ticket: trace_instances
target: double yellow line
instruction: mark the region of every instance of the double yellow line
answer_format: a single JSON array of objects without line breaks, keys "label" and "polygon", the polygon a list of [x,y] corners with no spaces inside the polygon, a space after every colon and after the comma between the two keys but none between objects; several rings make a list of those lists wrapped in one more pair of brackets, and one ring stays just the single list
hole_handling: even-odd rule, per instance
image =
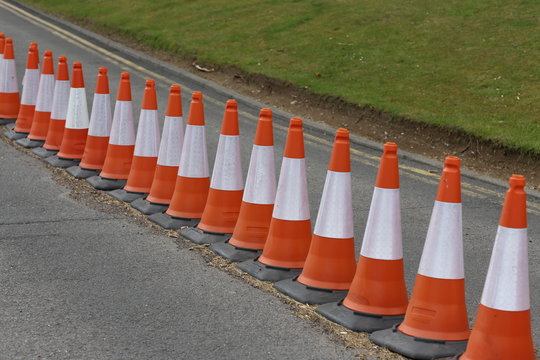
[{"label": "double yellow line", "polygon": [[[0,7],[24,19],[29,22],[46,30],[74,45],[99,56],[105,58],[108,63],[112,63],[122,68],[126,68],[131,72],[138,75],[143,78],[154,78],[160,86],[163,87],[170,83],[170,79],[150,70],[146,68],[78,36],[73,34],[68,31],[26,11],[2,0],[0,0]],[[425,183],[437,185],[439,174],[430,172],[425,170],[410,166],[401,164],[400,169],[402,174]],[[481,199],[485,199],[489,197],[500,199],[504,198],[504,193],[492,190],[476,185],[465,182],[462,182],[462,192],[469,196]],[[352,160],[356,161],[369,166],[378,167],[379,157],[364,152],[351,147]],[[316,147],[327,150],[333,145],[330,141],[312,134],[304,133],[306,142]],[[540,215],[540,204],[527,202],[528,212],[536,215]],[[205,96],[205,101],[223,107],[224,103],[209,96]],[[251,120],[258,120],[255,116],[243,111],[239,111],[240,115]],[[288,127],[275,123],[274,127],[286,133]],[[181,86],[189,92],[194,91],[187,87]]]}]

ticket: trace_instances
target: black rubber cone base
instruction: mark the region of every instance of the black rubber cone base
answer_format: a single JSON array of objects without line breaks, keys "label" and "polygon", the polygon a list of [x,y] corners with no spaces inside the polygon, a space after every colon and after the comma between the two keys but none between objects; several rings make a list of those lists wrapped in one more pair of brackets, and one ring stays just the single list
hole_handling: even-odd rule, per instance
[{"label": "black rubber cone base", "polygon": [[63,168],[67,168],[72,166],[76,166],[80,161],[80,159],[71,159],[61,158],[56,155],[55,155],[45,159],[46,162],[55,167]]},{"label": "black rubber cone base", "polygon": [[32,148],[32,152],[37,155],[43,158],[47,158],[56,155],[58,152],[58,150],[49,150],[42,147],[38,147],[33,149]]},{"label": "black rubber cone base", "polygon": [[0,118],[0,125],[4,125],[14,123],[16,120],[16,118],[10,118],[12,119],[4,118]]},{"label": "black rubber cone base", "polygon": [[269,281],[274,282],[282,280],[287,279],[293,278],[299,275],[302,271],[302,269],[294,269],[278,267],[264,264],[260,262],[256,259],[250,260],[245,261],[238,264],[237,267],[242,270],[254,277],[262,281]]},{"label": "black rubber cone base", "polygon": [[25,138],[23,138],[16,140],[16,143],[26,148],[34,148],[42,146],[44,144],[44,140],[36,140],[30,139],[27,137]]},{"label": "black rubber cone base", "polygon": [[209,248],[212,251],[223,257],[232,261],[243,261],[256,258],[260,255],[262,251],[260,250],[251,249],[236,247],[232,245],[228,242],[221,242],[212,244]]},{"label": "black rubber cone base", "polygon": [[387,316],[365,313],[351,310],[343,305],[341,301],[339,302],[334,302],[322,305],[316,309],[316,312],[322,315],[328,319],[349,329],[354,331],[371,333],[372,332],[389,328],[403,321],[404,315]]},{"label": "black rubber cone base", "polygon": [[150,215],[158,213],[161,213],[167,210],[168,206],[168,204],[161,204],[153,203],[143,198],[139,198],[131,203],[131,206],[142,213],[146,215]]},{"label": "black rubber cone base", "polygon": [[88,178],[92,176],[95,176],[99,174],[101,170],[91,169],[82,168],[79,166],[73,166],[66,169],[67,172],[76,178],[80,179],[84,179]]},{"label": "black rubber cone base", "polygon": [[90,183],[93,187],[99,190],[113,190],[120,189],[124,187],[127,181],[127,180],[104,178],[100,176],[92,176],[86,179],[86,181]]},{"label": "black rubber cone base", "polygon": [[149,194],[145,193],[133,192],[122,189],[117,189],[112,191],[108,192],[109,195],[121,201],[125,202],[130,203],[136,200],[144,197],[148,195]]},{"label": "black rubber cone base", "polygon": [[419,338],[407,335],[398,330],[398,325],[394,325],[392,328],[375,332],[370,335],[369,339],[376,344],[387,348],[392,351],[413,359],[428,360],[455,356],[461,354],[465,351],[467,345],[467,341],[450,341],[427,339]]},{"label": "black rubber cone base", "polygon": [[12,129],[8,129],[8,130],[4,132],[4,134],[8,139],[12,140],[16,140],[24,138],[28,136],[28,133],[18,132],[17,132]]},{"label": "black rubber cone base", "polygon": [[177,230],[183,227],[188,226],[195,226],[199,223],[200,219],[193,219],[187,218],[173,217],[163,212],[164,213],[156,213],[148,217],[148,219],[166,229],[172,229]]},{"label": "black rubber cone base", "polygon": [[297,281],[296,277],[292,279],[288,279],[277,282],[274,286],[277,290],[285,294],[302,303],[311,304],[323,304],[338,301],[345,297],[348,291],[346,290],[335,290],[318,288],[305,285]]},{"label": "black rubber cone base", "polygon": [[205,244],[211,244],[228,240],[233,235],[231,234],[208,232],[200,229],[196,227],[192,227],[183,229],[178,232],[183,237],[195,243],[200,245]]}]

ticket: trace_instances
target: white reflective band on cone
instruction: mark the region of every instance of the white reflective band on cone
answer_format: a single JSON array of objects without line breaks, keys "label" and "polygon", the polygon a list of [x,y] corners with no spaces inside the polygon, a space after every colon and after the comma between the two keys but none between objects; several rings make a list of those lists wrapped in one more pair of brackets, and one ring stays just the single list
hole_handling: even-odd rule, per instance
[{"label": "white reflective band on cone", "polygon": [[158,115],[157,110],[152,110],[142,109],[140,114],[135,146],[134,153],[135,156],[148,157],[157,157],[159,152],[160,134]]},{"label": "white reflective band on cone", "polygon": [[309,205],[307,189],[307,182],[305,170],[305,159],[290,158],[284,157],[283,159],[273,212],[273,217],[279,219],[297,221],[310,219]]},{"label": "white reflective band on cone", "polygon": [[35,110],[42,112],[51,112],[52,108],[52,98],[53,98],[55,82],[54,75],[50,74],[42,74],[40,80],[39,85],[36,102],[36,106]]},{"label": "white reflective band on cone", "polygon": [[178,175],[180,176],[194,178],[205,178],[209,177],[209,172],[207,152],[205,132],[205,126],[187,124],[186,129],[186,133],[185,133]]},{"label": "white reflective band on cone", "polygon": [[398,260],[403,258],[401,221],[400,208],[400,190],[375,187],[372,199],[361,250],[360,254],[365,257],[383,260]]},{"label": "white reflective band on cone", "polygon": [[354,237],[352,206],[352,197],[351,172],[337,172],[328,170],[314,230],[314,234],[320,236],[330,238],[348,239]]},{"label": "white reflective band on cone", "polygon": [[11,59],[1,61],[0,71],[2,75],[0,75],[0,92],[5,93],[14,93],[18,92],[18,86],[16,78],[16,68],[15,61]]},{"label": "white reflective band on cone", "polygon": [[37,93],[39,85],[40,73],[38,69],[26,69],[24,77],[22,84],[23,84],[23,89],[22,93],[21,104],[28,105],[36,105]]},{"label": "white reflective band on cone", "polygon": [[435,202],[423,251],[418,272],[421,275],[442,279],[464,279],[464,274],[463,254],[462,231],[462,210],[461,203],[452,203],[435,201]]},{"label": "white reflective band on cone", "polygon": [[240,153],[240,137],[237,135],[233,136],[220,134],[211,181],[210,187],[217,190],[223,190],[234,191],[243,190],[243,183]]},{"label": "white reflective band on cone", "polygon": [[87,129],[89,125],[88,109],[87,108],[86,93],[84,88],[71,88],[70,91],[66,121],[66,128],[73,129]]},{"label": "white reflective band on cone", "polygon": [[256,204],[274,204],[276,193],[275,164],[274,155],[274,146],[269,146],[253,145],[244,193],[243,194],[243,201],[246,202]]},{"label": "white reflective band on cone", "polygon": [[0,54],[0,91],[1,93],[4,85],[4,65],[4,58],[3,54]]},{"label": "white reflective band on cone", "polygon": [[158,165],[175,167],[179,167],[184,137],[183,117],[172,117],[166,116],[165,119],[159,151],[157,163]]},{"label": "white reflective band on cone", "polygon": [[61,120],[65,120],[67,115],[67,111],[69,98],[70,86],[70,80],[56,80],[55,85],[53,99],[51,115],[51,119]]},{"label": "white reflective band on cone", "polygon": [[130,101],[118,101],[117,99],[114,111],[113,122],[111,130],[109,143],[116,145],[135,145],[135,132],[133,123],[132,102]]},{"label": "white reflective band on cone", "polygon": [[105,94],[95,93],[94,95],[91,114],[88,135],[98,137],[109,137],[111,129],[112,123],[112,119],[110,99],[110,94]]},{"label": "white reflective band on cone", "polygon": [[497,233],[487,276],[482,295],[481,302],[484,305],[491,308],[506,311],[524,311],[530,309],[529,287],[528,256],[527,245],[528,247],[527,229],[518,229],[499,226]]}]

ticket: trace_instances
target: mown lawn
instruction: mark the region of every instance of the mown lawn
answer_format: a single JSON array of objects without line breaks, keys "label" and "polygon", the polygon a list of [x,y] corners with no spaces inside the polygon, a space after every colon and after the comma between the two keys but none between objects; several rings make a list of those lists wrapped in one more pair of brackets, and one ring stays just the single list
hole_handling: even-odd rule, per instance
[{"label": "mown lawn", "polygon": [[155,47],[219,64],[234,64],[245,70],[288,80],[318,93],[338,95],[353,103],[372,106],[394,114],[425,122],[459,128],[482,137],[498,141],[512,148],[540,154],[540,3],[536,0],[455,0],[437,1],[415,0],[196,0],[23,0],[28,3],[42,9],[117,30]]}]

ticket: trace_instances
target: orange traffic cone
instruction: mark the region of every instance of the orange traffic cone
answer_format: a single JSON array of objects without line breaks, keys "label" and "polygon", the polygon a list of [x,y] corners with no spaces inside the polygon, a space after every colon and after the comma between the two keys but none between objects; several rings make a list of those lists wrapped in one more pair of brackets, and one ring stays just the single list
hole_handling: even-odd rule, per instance
[{"label": "orange traffic cone", "polygon": [[27,138],[20,139],[15,142],[27,148],[34,148],[43,145],[47,135],[52,107],[52,95],[53,97],[55,83],[53,59],[51,50],[46,50],[44,54],[43,63],[38,89],[35,110],[30,132]]},{"label": "orange traffic cone", "polygon": [[46,158],[54,155],[59,151],[63,136],[67,112],[70,89],[69,73],[66,56],[60,56],[59,59],[57,73],[52,100],[51,114],[46,139],[42,147],[35,148],[31,151],[41,157]]},{"label": "orange traffic cone", "polygon": [[400,206],[399,173],[397,151],[397,145],[393,143],[385,143],[374,191],[359,259],[354,279],[346,298],[342,301],[323,305],[316,310],[320,314],[335,322],[355,331],[370,332],[389,328],[402,321],[408,304],[407,293],[404,277],[401,224]]},{"label": "orange traffic cone", "polygon": [[0,44],[2,51],[2,59],[0,62],[0,125],[12,123],[16,120],[20,105],[20,101],[17,80],[16,70],[13,47],[13,42],[11,38],[7,38],[4,42],[0,40]]},{"label": "orange traffic cone", "polygon": [[200,223],[195,227],[180,230],[180,235],[198,244],[209,244],[229,239],[234,229],[239,214],[243,191],[243,183],[240,153],[240,141],[238,121],[238,103],[234,100],[228,100],[227,102],[215,159],[214,167],[208,196]]},{"label": "orange traffic cone", "polygon": [[421,259],[414,289],[403,322],[391,329],[374,332],[370,337],[373,342],[405,356],[417,359],[430,359],[453,356],[464,351],[469,335],[468,319],[465,301],[462,232],[461,188],[460,181],[460,159],[450,156],[445,159],[438,191]]},{"label": "orange traffic cone", "polygon": [[463,360],[502,360],[510,359],[535,360],[535,352],[532,339],[529,290],[527,220],[525,184],[525,177],[518,175],[513,175],[509,180],[510,187],[506,195],[493,250],[488,272],[474,326],[465,353],[458,359]]},{"label": "orange traffic cone", "polygon": [[244,261],[236,266],[242,270],[263,281],[275,281],[295,277],[301,273],[311,242],[311,226],[307,186],[302,120],[298,118],[292,118],[289,125],[289,129],[286,143],[270,226],[262,254],[258,259]]},{"label": "orange traffic cone", "polygon": [[145,199],[140,198],[132,202],[131,206],[144,214],[148,215],[166,211],[173,194],[180,161],[184,135],[184,121],[182,115],[182,109],[181,90],[179,85],[173,84],[170,89],[168,104],[160,146],[156,168],[149,195]]},{"label": "orange traffic cone", "polygon": [[12,140],[16,140],[27,136],[30,131],[35,109],[40,76],[39,65],[39,56],[37,42],[32,42],[29,47],[25,72],[22,83],[23,85],[22,97],[18,115],[14,126],[8,126],[8,131],[4,132],[5,136]]},{"label": "orange traffic cone", "polygon": [[311,243],[302,273],[296,278],[283,280],[273,285],[276,289],[303,303],[321,304],[341,299],[345,296],[354,276],[356,265],[354,246],[354,236],[353,221],[349,131],[345,129],[337,129],[331,158]]},{"label": "orange traffic cone", "polygon": [[156,92],[154,79],[147,79],[146,83],[140,115],[132,164],[127,182],[123,189],[112,190],[109,194],[119,200],[126,202],[130,202],[143,197],[149,193],[154,176],[158,156],[160,139]]},{"label": "orange traffic cone", "polygon": [[89,123],[86,94],[84,83],[82,64],[76,61],[73,65],[72,81],[69,96],[65,127],[62,141],[59,152],[55,155],[46,159],[49,164],[56,167],[66,168],[78,164],[83,156],[87,136]]},{"label": "orange traffic cone", "polygon": [[132,105],[130,78],[129,73],[123,72],[121,75],[118,91],[117,100],[115,106],[112,125],[109,142],[105,159],[102,170],[98,176],[94,176],[87,178],[88,182],[97,189],[104,190],[112,190],[122,188],[125,184],[130,172],[135,144],[135,134],[133,122]]},{"label": "orange traffic cone", "polygon": [[253,146],[249,168],[242,202],[238,219],[231,238],[226,242],[212,244],[209,249],[230,260],[237,261],[242,261],[255,258],[262,252],[267,237],[273,210],[276,190],[275,168],[273,139],[272,114],[271,109],[265,108],[260,111],[259,120]]},{"label": "orange traffic cone", "polygon": [[89,178],[87,177],[98,175],[103,166],[107,150],[112,121],[109,88],[109,84],[106,67],[99,67],[98,72],[90,119],[87,139],[82,159],[79,165],[68,168],[67,172],[77,178]]},{"label": "orange traffic cone", "polygon": [[208,164],[205,129],[204,108],[202,100],[203,96],[201,92],[193,92],[192,99],[183,144],[179,168],[174,191],[169,207],[165,213],[157,213],[150,216],[150,220],[167,229],[178,229],[184,226],[194,226],[199,222],[204,210],[208,194],[210,182]]}]

